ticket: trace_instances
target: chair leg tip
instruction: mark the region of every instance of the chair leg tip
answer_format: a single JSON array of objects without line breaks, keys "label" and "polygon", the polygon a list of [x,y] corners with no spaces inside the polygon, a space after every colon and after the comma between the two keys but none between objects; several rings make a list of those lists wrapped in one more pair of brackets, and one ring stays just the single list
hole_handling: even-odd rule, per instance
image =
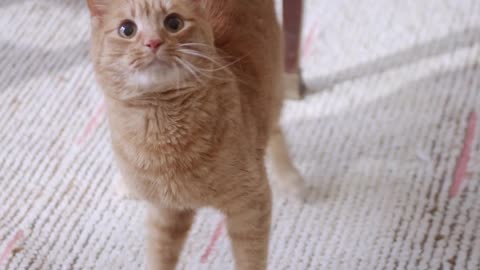
[{"label": "chair leg tip", "polygon": [[305,85],[302,78],[301,73],[302,72],[291,73],[285,72],[284,75],[284,80],[285,98],[290,99],[297,99],[297,100],[302,98],[305,91]]}]

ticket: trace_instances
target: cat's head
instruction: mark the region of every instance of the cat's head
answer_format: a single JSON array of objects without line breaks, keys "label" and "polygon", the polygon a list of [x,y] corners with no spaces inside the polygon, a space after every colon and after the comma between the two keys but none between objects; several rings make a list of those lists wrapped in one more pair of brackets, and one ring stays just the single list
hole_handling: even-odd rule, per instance
[{"label": "cat's head", "polygon": [[154,92],[166,91],[185,83],[197,81],[202,73],[214,69],[216,64],[213,34],[200,0],[87,0],[92,19],[92,54],[97,72],[97,77],[104,88],[117,98],[122,99],[128,99]]}]

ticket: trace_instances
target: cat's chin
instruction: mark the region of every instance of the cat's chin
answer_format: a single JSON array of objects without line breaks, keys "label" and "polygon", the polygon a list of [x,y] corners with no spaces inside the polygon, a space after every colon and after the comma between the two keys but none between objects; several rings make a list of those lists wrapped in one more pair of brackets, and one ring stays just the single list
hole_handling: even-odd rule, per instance
[{"label": "cat's chin", "polygon": [[152,60],[149,64],[142,68],[144,70],[150,70],[148,69],[158,70],[162,69],[171,68],[171,66],[168,62],[161,60],[157,58],[157,59]]},{"label": "cat's chin", "polygon": [[157,88],[170,83],[168,82],[176,82],[180,76],[176,73],[179,72],[164,62],[156,61],[155,62],[146,67],[136,71],[131,74],[128,79],[128,84],[133,87],[150,88]]}]

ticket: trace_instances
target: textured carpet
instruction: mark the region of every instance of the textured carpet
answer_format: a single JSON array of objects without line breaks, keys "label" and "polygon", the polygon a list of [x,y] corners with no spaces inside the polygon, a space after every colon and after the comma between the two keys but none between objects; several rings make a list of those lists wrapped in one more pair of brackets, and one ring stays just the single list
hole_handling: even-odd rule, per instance
[{"label": "textured carpet", "polygon": [[[276,195],[269,270],[370,269],[441,269],[480,270],[480,150],[478,120],[472,111],[480,112],[480,0],[358,0],[306,0],[305,40],[303,48],[303,67],[310,92],[304,101],[287,102],[283,122],[295,161],[310,187],[307,204]],[[141,269],[143,265],[143,206],[139,203],[119,200],[111,190],[110,183],[115,174],[101,93],[96,86],[88,59],[89,21],[83,0],[0,0],[0,7],[0,125],[0,269]],[[233,269],[233,263],[221,216],[213,210],[204,210],[198,216],[184,253],[179,269]]]}]

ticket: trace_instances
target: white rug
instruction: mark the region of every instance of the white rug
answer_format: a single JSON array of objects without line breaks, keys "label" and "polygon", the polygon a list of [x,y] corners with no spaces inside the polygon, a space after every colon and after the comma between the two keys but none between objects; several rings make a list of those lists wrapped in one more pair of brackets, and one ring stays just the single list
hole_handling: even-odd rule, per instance
[{"label": "white rug", "polygon": [[[310,92],[304,101],[287,102],[283,123],[291,145],[293,156],[310,187],[308,203],[300,203],[276,195],[269,270],[372,269],[438,269],[479,270],[480,264],[480,149],[478,120],[470,123],[471,127],[477,126],[476,135],[468,139],[468,114],[473,111],[480,112],[480,1],[476,0],[329,0],[308,0],[306,11],[303,67]],[[83,0],[0,0],[0,197],[0,268],[17,270],[54,269],[143,269],[143,209],[142,204],[118,200],[110,190],[110,181],[115,173],[100,91],[96,87],[88,57],[89,19]],[[232,258],[221,215],[212,210],[204,210],[197,218],[179,269],[232,269]],[[463,147],[466,175],[453,199],[449,195]],[[466,160],[469,142],[472,141],[470,159]]]}]

